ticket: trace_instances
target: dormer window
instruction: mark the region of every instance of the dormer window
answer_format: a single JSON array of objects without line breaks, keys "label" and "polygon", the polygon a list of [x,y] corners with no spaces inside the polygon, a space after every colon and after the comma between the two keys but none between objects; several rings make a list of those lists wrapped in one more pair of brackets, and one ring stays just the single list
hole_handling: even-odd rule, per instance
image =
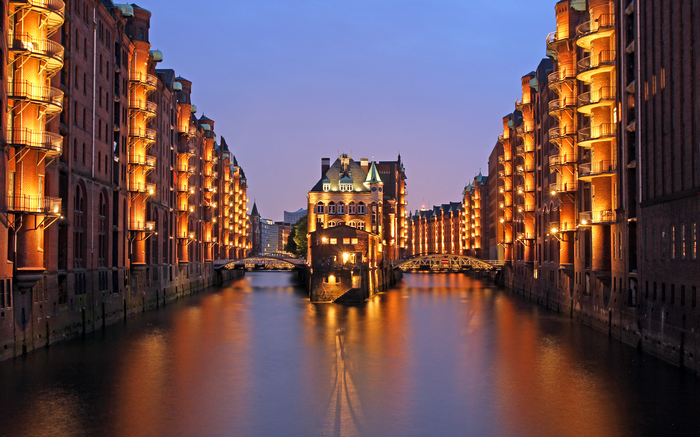
[{"label": "dormer window", "polygon": [[330,191],[330,183],[323,183],[323,191],[326,192]]},{"label": "dormer window", "polygon": [[353,184],[351,183],[341,183],[340,186],[340,191],[342,192],[349,191],[353,191]]}]

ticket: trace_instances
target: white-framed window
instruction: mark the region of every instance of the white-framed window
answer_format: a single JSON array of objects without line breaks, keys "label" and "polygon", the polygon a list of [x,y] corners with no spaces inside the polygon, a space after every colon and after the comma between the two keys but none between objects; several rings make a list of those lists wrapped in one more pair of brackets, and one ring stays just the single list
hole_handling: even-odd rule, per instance
[{"label": "white-framed window", "polygon": [[336,212],[336,207],[334,202],[330,202],[328,206],[328,214],[335,214]]},{"label": "white-framed window", "polygon": [[353,191],[353,184],[351,183],[344,183],[340,184],[340,191],[342,192],[349,191]]},{"label": "white-framed window", "polygon": [[364,230],[365,230],[365,223],[361,221],[357,221],[356,224],[357,229]]},{"label": "white-framed window", "polygon": [[334,227],[336,226],[336,222],[334,221],[330,221],[328,224],[329,227]]},{"label": "white-framed window", "polygon": [[366,212],[366,208],[364,204],[365,203],[360,202],[357,207],[357,213],[361,215],[365,214]]},{"label": "white-framed window", "polygon": [[356,206],[354,202],[350,202],[348,205],[348,214],[353,215],[356,213]]},{"label": "white-framed window", "polygon": [[345,205],[343,202],[339,202],[337,206],[337,213],[340,214],[345,214]]},{"label": "white-framed window", "polygon": [[326,192],[330,191],[330,183],[323,183],[323,191]]}]

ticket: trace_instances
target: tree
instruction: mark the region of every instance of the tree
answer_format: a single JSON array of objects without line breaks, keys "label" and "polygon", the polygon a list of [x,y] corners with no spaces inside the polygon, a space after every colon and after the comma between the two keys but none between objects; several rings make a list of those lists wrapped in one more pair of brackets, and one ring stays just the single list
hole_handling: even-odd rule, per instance
[{"label": "tree", "polygon": [[296,246],[296,250],[295,252],[298,256],[305,257],[307,256],[308,242],[307,243],[308,221],[308,216],[303,216],[294,226],[295,235],[293,239]]},{"label": "tree", "polygon": [[287,242],[284,247],[284,251],[289,253],[296,254],[297,250],[297,246],[294,240],[296,233],[296,227],[294,226],[293,225],[288,236]]}]

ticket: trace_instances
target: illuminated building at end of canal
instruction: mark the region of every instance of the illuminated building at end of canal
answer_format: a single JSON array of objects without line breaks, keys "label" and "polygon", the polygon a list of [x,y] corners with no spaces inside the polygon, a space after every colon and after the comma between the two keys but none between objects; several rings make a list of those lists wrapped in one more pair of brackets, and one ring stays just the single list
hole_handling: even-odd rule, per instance
[{"label": "illuminated building at end of canal", "polygon": [[[521,79],[522,94],[516,99],[513,111],[502,118],[502,130],[490,155],[485,186],[470,184],[464,189],[461,215],[462,253],[504,264],[500,278],[504,285],[642,348],[678,364],[698,368],[698,360],[686,346],[699,341],[700,315],[697,303],[700,280],[698,252],[698,227],[700,220],[700,118],[697,95],[700,78],[700,51],[697,46],[700,29],[700,10],[689,3],[630,0],[561,0],[555,5],[556,29],[545,38],[546,59]],[[441,207],[434,212],[416,212],[409,228],[411,254],[431,252],[452,253],[452,227]]]},{"label": "illuminated building at end of canal", "polygon": [[190,100],[192,82],[176,76],[174,70],[157,68],[164,55],[149,44],[150,11],[135,5],[88,1],[29,0],[3,2],[1,23],[7,37],[2,39],[1,105],[4,111],[0,133],[5,151],[0,161],[6,195],[0,201],[0,257],[5,259],[0,270],[0,359],[7,358],[160,304],[178,295],[213,283],[213,260],[245,257],[249,247],[245,174],[223,138],[218,142],[211,118],[196,116],[197,108]]},{"label": "illuminated building at end of canal", "polygon": [[406,254],[407,225],[406,212],[406,175],[400,155],[396,161],[370,161],[364,158],[357,162],[348,154],[341,154],[331,165],[329,157],[321,160],[321,177],[316,184],[308,193],[308,252],[307,261],[311,267],[310,295],[312,300],[335,300],[350,290],[358,289],[358,298],[353,300],[360,301],[389,284],[394,279],[388,266]]}]

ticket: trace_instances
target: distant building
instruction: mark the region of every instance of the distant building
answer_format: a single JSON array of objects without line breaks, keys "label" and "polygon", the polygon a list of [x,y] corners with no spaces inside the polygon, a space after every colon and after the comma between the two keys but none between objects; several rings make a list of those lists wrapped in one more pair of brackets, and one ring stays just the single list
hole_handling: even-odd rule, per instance
[{"label": "distant building", "polygon": [[283,223],[288,224],[293,226],[303,217],[307,215],[307,210],[302,208],[294,212],[284,211],[284,218]]},{"label": "distant building", "polygon": [[451,202],[440,206],[435,206],[431,209],[423,209],[415,212],[408,220],[408,244],[409,256],[432,254],[462,254],[462,202]]},{"label": "distant building", "polygon": [[479,173],[474,179],[472,183],[468,184],[463,191],[463,197],[462,214],[463,218],[462,223],[463,234],[462,245],[463,254],[482,259],[493,259],[489,257],[489,221],[488,206],[489,202],[488,181],[488,177]]},{"label": "distant building", "polygon": [[265,255],[269,255],[277,253],[280,251],[279,244],[278,229],[278,225],[274,224],[272,220],[266,219],[260,219],[261,227],[261,249],[260,254]]}]

